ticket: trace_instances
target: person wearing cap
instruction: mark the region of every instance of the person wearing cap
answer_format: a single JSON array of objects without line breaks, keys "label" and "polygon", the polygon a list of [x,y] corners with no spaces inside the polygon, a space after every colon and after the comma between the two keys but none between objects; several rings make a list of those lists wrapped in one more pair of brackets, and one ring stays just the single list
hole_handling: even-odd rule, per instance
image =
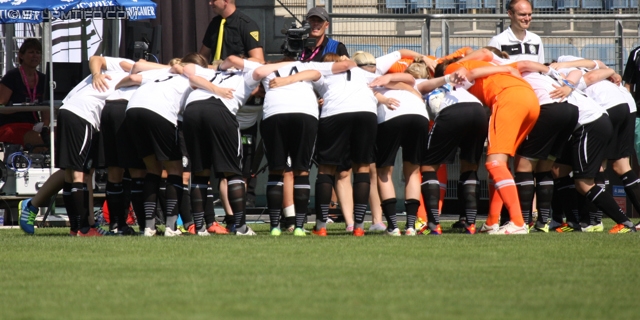
[{"label": "person wearing cap", "polygon": [[532,18],[532,4],[527,0],[511,0],[508,4],[508,13],[511,23],[509,28],[491,39],[488,46],[494,47],[507,53],[510,57],[510,59],[515,61],[526,60],[538,62],[544,64],[545,62],[544,51],[542,42],[539,36],[527,30],[530,26]]},{"label": "person wearing cap", "polygon": [[217,15],[211,21],[206,31],[199,53],[210,61],[215,60],[223,60],[232,55],[242,56],[255,59],[260,63],[264,63],[264,54],[263,49],[260,43],[260,31],[255,21],[236,9],[235,0],[209,0],[209,4]]},{"label": "person wearing cap", "polygon": [[325,33],[329,25],[329,16],[325,9],[319,7],[315,7],[310,9],[306,17],[311,27],[309,38],[317,39],[315,47],[305,48],[300,55],[299,60],[305,62],[313,61],[316,62],[321,62],[324,55],[328,53],[334,53],[343,56],[349,56],[348,52],[344,44],[336,40],[329,38]]}]

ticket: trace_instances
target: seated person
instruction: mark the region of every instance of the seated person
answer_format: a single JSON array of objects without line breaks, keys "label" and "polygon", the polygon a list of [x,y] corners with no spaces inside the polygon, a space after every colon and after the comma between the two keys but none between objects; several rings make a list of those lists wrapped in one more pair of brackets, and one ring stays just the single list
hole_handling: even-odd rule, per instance
[{"label": "seated person", "polygon": [[[18,57],[20,66],[7,72],[0,81],[0,103],[6,107],[23,103],[36,103],[42,101],[43,92],[45,91],[46,76],[42,73],[36,70],[41,61],[42,55],[42,46],[39,40],[34,38],[29,38],[21,45],[18,53]],[[9,114],[0,114],[0,142],[25,145],[29,144],[33,146],[45,144],[39,134],[43,126],[49,126],[49,112],[42,112],[42,119],[39,117],[37,112],[16,112]]]}]

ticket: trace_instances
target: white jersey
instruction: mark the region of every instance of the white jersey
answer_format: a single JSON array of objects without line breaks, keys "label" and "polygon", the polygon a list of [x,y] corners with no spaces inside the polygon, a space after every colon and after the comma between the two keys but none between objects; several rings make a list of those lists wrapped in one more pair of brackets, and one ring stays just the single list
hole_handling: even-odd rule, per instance
[{"label": "white jersey", "polygon": [[[308,114],[318,119],[318,104],[314,90],[314,84],[309,81],[303,81],[276,88],[269,88],[269,82],[277,77],[275,72],[265,77],[262,81],[266,93],[264,102],[263,115],[263,119],[279,114],[298,113]],[[322,74],[326,74],[327,63],[310,63],[294,62],[277,70],[279,76],[284,77],[307,70],[318,70]]]},{"label": "white jersey", "polygon": [[630,113],[638,112],[637,111],[637,106],[635,101],[633,97],[629,91],[623,86],[621,84],[617,86],[620,91],[622,96],[626,99],[628,106],[629,104]]},{"label": "white jersey", "polygon": [[[439,105],[439,112],[440,112],[447,107],[460,103],[477,103],[482,105],[481,101],[462,87],[456,87],[452,90],[445,90],[445,95],[443,99]],[[417,79],[415,86],[416,90],[418,90],[418,84],[429,80],[423,79]],[[423,98],[427,99],[429,93],[423,95]]]},{"label": "white jersey", "polygon": [[424,99],[421,98],[406,90],[391,90],[384,88],[378,88],[374,89],[386,97],[393,98],[399,101],[400,105],[394,110],[389,109],[386,105],[378,102],[377,109],[377,116],[378,124],[382,123],[402,115],[410,115],[410,114],[422,116],[428,119],[429,117],[426,108]]},{"label": "white jersey", "polygon": [[316,83],[318,90],[324,101],[320,113],[320,117],[323,118],[339,114],[355,112],[369,112],[376,113],[377,105],[377,101],[372,91],[367,85],[379,76],[359,68],[354,68],[351,70],[337,74],[333,74],[321,77]]},{"label": "white jersey", "polygon": [[[578,107],[579,113],[579,117],[575,128],[585,125],[594,121],[600,118],[603,114],[607,114],[606,109],[579,89],[572,92],[567,98],[567,102]],[[571,71],[576,70],[573,68],[567,68],[558,70],[561,74],[568,75]]]},{"label": "white jersey", "polygon": [[[189,81],[186,76],[177,74],[169,74],[166,78],[162,78],[151,81],[140,86],[132,96],[128,102],[127,110],[134,108],[145,108],[158,114],[176,126],[179,119],[179,114],[181,110],[184,93],[190,88]],[[208,70],[196,65],[196,74],[201,75],[203,70]]]},{"label": "white jersey", "polygon": [[510,27],[498,35],[494,36],[490,41],[488,45],[497,48],[501,51],[508,53],[511,59],[517,61],[525,60],[534,61],[544,64],[545,60],[543,45],[540,37],[532,32],[526,31],[524,39],[521,41],[516,37]]},{"label": "white jersey", "polygon": [[122,62],[134,63],[133,61],[126,59],[119,58],[105,57],[107,71],[103,69],[102,74],[110,75],[111,79],[105,79],[109,88],[103,92],[94,89],[92,85],[93,78],[91,75],[87,77],[72,89],[62,102],[63,104],[60,109],[70,111],[90,123],[94,128],[99,129],[101,113],[104,106],[106,98],[112,94],[115,90],[115,86],[125,77],[130,74],[123,70],[120,64]]},{"label": "white jersey", "polygon": [[603,108],[608,109],[618,105],[627,103],[627,101],[624,95],[623,96],[617,86],[608,80],[599,81],[588,86],[582,77],[576,88],[584,92],[588,96],[600,104]]},{"label": "white jersey", "polygon": [[558,80],[546,75],[542,74],[538,72],[526,72],[522,74],[523,79],[529,83],[532,87],[539,101],[539,104],[542,105],[556,103],[562,101],[559,99],[552,99],[549,93],[557,89],[554,86],[560,87],[564,85],[558,81]]},{"label": "white jersey", "polygon": [[223,98],[214,93],[204,89],[199,88],[194,90],[189,93],[184,106],[187,107],[191,102],[206,100],[212,97],[220,99],[232,114],[236,115],[240,107],[245,104],[252,92],[261,82],[253,79],[253,73],[256,68],[262,65],[253,61],[244,60],[244,69],[240,72],[223,72],[202,68],[199,70],[200,76],[208,80],[215,85],[222,88],[230,88],[234,90],[232,99]]},{"label": "white jersey", "polygon": [[[162,79],[166,78],[169,74],[170,68],[162,68],[164,69],[159,69],[144,71],[137,73],[142,77],[142,81],[141,85],[157,79]],[[133,94],[138,88],[140,86],[130,86],[126,87],[123,87],[114,91],[106,100],[129,100]]]}]

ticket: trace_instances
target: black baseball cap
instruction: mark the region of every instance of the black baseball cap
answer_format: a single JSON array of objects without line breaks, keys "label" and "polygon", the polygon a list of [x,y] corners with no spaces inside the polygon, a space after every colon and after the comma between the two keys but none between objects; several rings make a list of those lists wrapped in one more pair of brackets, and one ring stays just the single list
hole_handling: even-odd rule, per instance
[{"label": "black baseball cap", "polygon": [[313,16],[316,16],[320,18],[325,21],[327,21],[329,20],[329,16],[327,12],[324,8],[319,7],[315,7],[311,9],[310,9],[306,17],[308,19]]}]

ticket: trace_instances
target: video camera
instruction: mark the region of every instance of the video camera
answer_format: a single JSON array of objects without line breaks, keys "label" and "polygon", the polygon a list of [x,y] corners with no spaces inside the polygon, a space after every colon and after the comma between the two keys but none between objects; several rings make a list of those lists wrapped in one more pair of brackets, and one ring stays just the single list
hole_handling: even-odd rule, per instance
[{"label": "video camera", "polygon": [[288,56],[296,57],[300,53],[307,47],[315,47],[316,43],[316,39],[309,37],[311,31],[311,27],[307,21],[303,21],[302,27],[297,27],[296,23],[292,22],[290,29],[283,29],[282,33],[286,35],[286,39],[282,47],[282,53]]}]

